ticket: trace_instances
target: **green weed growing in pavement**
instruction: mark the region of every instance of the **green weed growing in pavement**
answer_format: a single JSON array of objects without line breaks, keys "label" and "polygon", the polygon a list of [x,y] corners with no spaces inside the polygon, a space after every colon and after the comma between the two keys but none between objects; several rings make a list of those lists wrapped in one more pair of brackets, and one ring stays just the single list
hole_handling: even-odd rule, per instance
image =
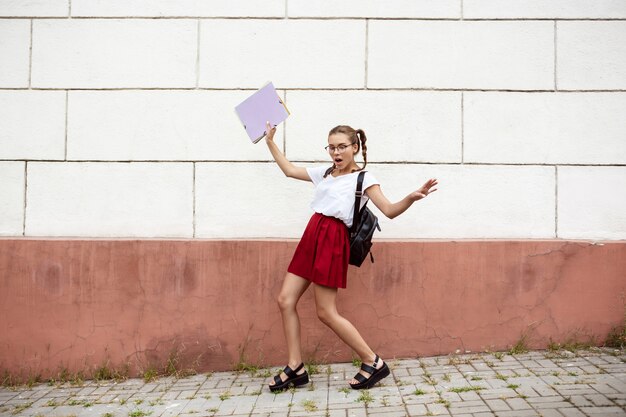
[{"label": "green weed growing in pavement", "polygon": [[470,379],[473,381],[479,381],[483,379],[482,377],[476,375],[472,375]]},{"label": "green weed growing in pavement", "polygon": [[101,416],[104,417],[114,417],[114,414],[109,412],[105,413]]},{"label": "green weed growing in pavement", "polygon": [[450,402],[446,400],[442,397],[440,396],[438,400],[435,401],[435,403],[439,403],[444,405],[444,407],[449,408],[451,404]]},{"label": "green weed growing in pavement", "polygon": [[495,378],[498,379],[505,381],[509,378],[508,377],[502,374],[498,373],[496,373]]},{"label": "green weed growing in pavement", "polygon": [[519,388],[519,385],[517,384],[509,384],[508,383],[507,388],[515,390],[515,389]]},{"label": "green weed growing in pavement", "polygon": [[374,399],[369,390],[363,390],[360,395],[356,400],[356,402],[362,402],[367,406],[369,403],[374,401]]},{"label": "green weed growing in pavement", "polygon": [[157,379],[158,377],[158,371],[153,367],[151,366],[143,372],[143,378],[144,382],[148,383],[153,381]]},{"label": "green weed growing in pavement", "polygon": [[426,394],[426,391],[424,391],[421,389],[418,388],[412,393],[417,396],[424,395]]},{"label": "green weed growing in pavement", "polygon": [[145,411],[138,409],[130,412],[128,416],[131,417],[143,417],[148,416],[152,414],[152,411]]},{"label": "green weed growing in pavement", "polygon": [[12,414],[18,414],[32,406],[33,402],[26,402],[28,403],[19,404],[14,406],[14,410],[13,410]]},{"label": "green weed growing in pavement", "polygon": [[449,382],[450,382],[450,375],[446,373],[445,373],[442,378],[444,381]]},{"label": "green weed growing in pavement", "polygon": [[92,377],[95,381],[114,380],[118,382],[128,379],[130,371],[130,366],[128,363],[123,365],[121,369],[111,368],[109,365],[109,360],[97,367],[93,373]]},{"label": "green weed growing in pavement", "polygon": [[309,362],[311,363],[307,363],[305,366],[309,375],[313,375],[318,374],[320,373],[318,364],[317,364],[314,362]]},{"label": "green weed growing in pavement", "polygon": [[463,387],[457,387],[449,389],[450,392],[460,393],[463,392],[477,391],[485,389],[484,387],[478,386],[467,386]]},{"label": "green weed growing in pavement", "polygon": [[220,400],[223,401],[224,401],[230,398],[231,396],[231,395],[230,391],[225,391],[219,395]]},{"label": "green weed growing in pavement", "polygon": [[621,324],[612,328],[608,334],[606,339],[603,346],[614,348],[621,349],[626,349],[626,307],[625,309],[624,318]]},{"label": "green weed growing in pavement", "polygon": [[343,387],[339,389],[338,390],[338,391],[343,393],[347,396],[352,390],[352,389],[347,387]]},{"label": "green weed growing in pavement", "polygon": [[362,362],[360,358],[353,358],[352,361],[353,366],[358,367],[360,367],[362,364]]},{"label": "green weed growing in pavement", "polygon": [[527,341],[528,337],[524,332],[515,344],[509,351],[509,354],[513,355],[527,353],[528,351]]},{"label": "green weed growing in pavement", "polygon": [[306,412],[314,412],[318,410],[318,408],[315,402],[307,399],[302,401],[302,405]]},{"label": "green weed growing in pavement", "polygon": [[503,352],[496,352],[493,354],[496,359],[500,360],[504,357],[505,353]]}]

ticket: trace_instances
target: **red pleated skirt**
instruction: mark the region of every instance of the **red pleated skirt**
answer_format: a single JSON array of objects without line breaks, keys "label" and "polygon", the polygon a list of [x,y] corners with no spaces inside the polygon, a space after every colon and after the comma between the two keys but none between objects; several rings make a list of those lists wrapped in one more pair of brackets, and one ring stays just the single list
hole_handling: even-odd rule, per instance
[{"label": "red pleated skirt", "polygon": [[348,229],[344,222],[336,218],[314,213],[309,222],[296,249],[287,271],[317,284],[335,288],[346,288],[350,246]]}]

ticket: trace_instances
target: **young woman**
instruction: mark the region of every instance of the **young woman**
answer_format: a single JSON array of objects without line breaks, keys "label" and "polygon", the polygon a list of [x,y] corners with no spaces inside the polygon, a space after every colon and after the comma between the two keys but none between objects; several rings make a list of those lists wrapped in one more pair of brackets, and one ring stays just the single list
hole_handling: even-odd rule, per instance
[{"label": "young woman", "polygon": [[[315,212],[311,218],[296,249],[283,282],[278,299],[288,351],[288,366],[269,383],[270,390],[275,391],[308,383],[309,379],[302,360],[299,317],[295,306],[307,288],[312,284],[314,291],[316,309],[319,319],[336,333],[362,360],[361,369],[350,382],[350,386],[355,389],[369,388],[388,375],[390,371],[386,364],[367,344],[354,326],[337,312],[336,301],[338,288],[345,288],[349,259],[349,231],[352,221],[358,172],[364,169],[367,163],[366,135],[362,130],[342,125],[334,127],[329,133],[327,150],[333,162],[331,167],[326,166],[307,168],[295,166],[284,155],[273,141],[276,128],[266,124],[266,142],[273,157],[285,175],[300,180],[313,182],[316,187],[315,194],[311,207]],[[401,214],[417,201],[436,191],[437,179],[430,179],[420,188],[394,204],[383,195],[378,182],[370,172],[366,172],[363,183],[364,194],[361,200],[363,206],[369,198],[386,217],[393,218]],[[362,169],[356,164],[355,157],[361,150],[364,162]]]}]

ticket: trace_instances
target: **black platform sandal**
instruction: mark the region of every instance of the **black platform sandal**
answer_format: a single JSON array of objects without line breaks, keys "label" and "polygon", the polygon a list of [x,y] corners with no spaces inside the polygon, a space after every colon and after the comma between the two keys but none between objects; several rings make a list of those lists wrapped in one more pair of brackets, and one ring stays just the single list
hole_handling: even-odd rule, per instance
[{"label": "black platform sandal", "polygon": [[376,355],[373,366],[367,365],[363,362],[360,369],[370,374],[370,376],[366,378],[363,374],[357,373],[354,378],[359,382],[356,384],[350,384],[351,388],[356,389],[368,389],[375,385],[378,382],[389,375],[390,371],[386,363],[383,361],[383,365],[380,369],[376,369],[376,367],[380,358]]},{"label": "black platform sandal", "polygon": [[282,381],[280,377],[280,373],[274,377],[274,385],[269,385],[270,391],[273,392],[285,389],[292,385],[296,387],[307,384],[309,381],[309,377],[306,369],[303,374],[299,375],[296,373],[299,371],[305,366],[302,362],[294,371],[288,366],[285,367],[283,371],[287,376],[287,380]]}]

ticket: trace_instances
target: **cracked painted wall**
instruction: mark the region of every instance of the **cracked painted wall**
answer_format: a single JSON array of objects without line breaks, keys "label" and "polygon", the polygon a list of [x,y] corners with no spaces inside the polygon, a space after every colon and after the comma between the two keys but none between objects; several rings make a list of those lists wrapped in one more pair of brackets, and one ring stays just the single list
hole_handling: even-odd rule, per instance
[{"label": "cracked painted wall", "polygon": [[[151,367],[162,368],[169,358],[176,358],[178,368],[193,368],[200,371],[229,369],[242,361],[262,365],[282,365],[286,358],[281,320],[275,300],[297,241],[293,240],[81,240],[0,238],[0,368],[13,374],[53,376],[63,368],[88,375],[105,362],[115,369],[127,364],[134,376]],[[374,248],[376,263],[367,262],[360,268],[349,267],[348,288],[339,292],[338,310],[353,322],[374,350],[384,357],[409,357],[450,353],[458,350],[507,350],[525,334],[529,347],[545,348],[551,339],[556,342],[574,338],[599,342],[624,318],[626,283],[626,242],[594,242],[556,240],[430,241],[376,241]],[[317,319],[312,294],[309,290],[299,304],[305,360],[346,361],[353,356],[347,347]]]}]

